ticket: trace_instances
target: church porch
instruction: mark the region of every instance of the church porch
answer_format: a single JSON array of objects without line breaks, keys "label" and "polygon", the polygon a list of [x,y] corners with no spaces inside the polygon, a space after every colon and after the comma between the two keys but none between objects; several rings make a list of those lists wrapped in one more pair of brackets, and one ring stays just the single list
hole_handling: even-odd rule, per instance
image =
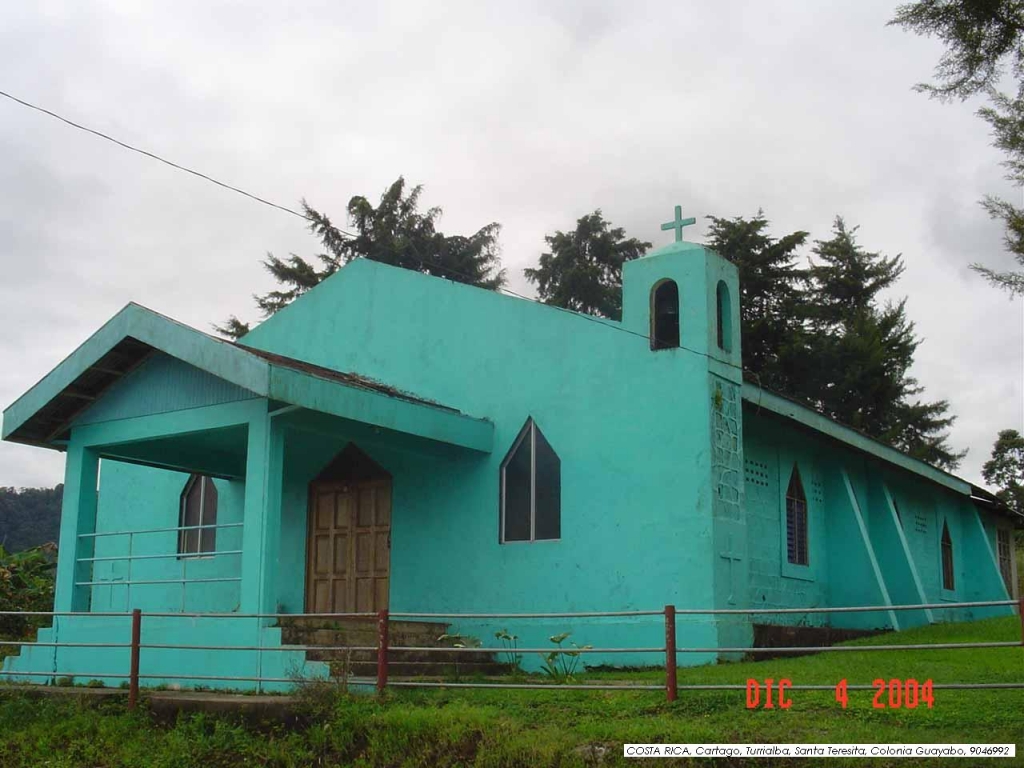
[{"label": "church porch", "polygon": [[[379,502],[370,532],[370,601],[307,600],[306,557],[314,548],[307,539],[311,482],[354,440],[379,456],[401,455],[406,467],[424,459],[447,462],[490,452],[491,424],[363,379],[216,340],[132,305],[118,316],[127,324],[110,335],[110,323],[4,414],[4,438],[66,450],[65,484],[53,624],[5,664],[5,672],[25,672],[27,682],[42,682],[49,671],[92,677],[117,686],[116,672],[126,671],[131,609],[144,611],[143,646],[142,663],[150,684],[203,684],[236,688],[240,677],[286,678],[289,669],[306,665],[302,652],[259,653],[260,649],[281,647],[281,630],[272,614],[387,607],[390,573],[389,469],[372,478]],[[203,510],[213,502],[213,517],[189,515],[196,499]],[[339,475],[324,480],[361,483],[366,478],[346,476],[344,460]],[[357,556],[335,557],[333,550],[320,564],[356,562]],[[239,646],[240,651],[215,651],[210,645]]]}]

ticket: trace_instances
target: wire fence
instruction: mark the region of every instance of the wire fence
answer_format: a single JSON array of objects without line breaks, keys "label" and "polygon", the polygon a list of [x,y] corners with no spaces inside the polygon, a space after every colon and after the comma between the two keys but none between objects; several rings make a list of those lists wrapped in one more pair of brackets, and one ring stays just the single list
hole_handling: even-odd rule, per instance
[{"label": "wire fence", "polygon": [[[664,691],[668,701],[675,701],[679,691],[744,690],[747,684],[678,684],[677,671],[679,654],[805,654],[815,652],[877,652],[968,649],[1024,648],[1024,597],[1018,601],[1006,600],[821,608],[678,609],[670,604],[660,610],[542,613],[422,613],[381,611],[374,613],[189,613],[133,610],[129,613],[95,612],[0,611],[1,616],[130,620],[130,635],[119,642],[2,640],[0,647],[54,648],[54,670],[40,671],[0,668],[0,679],[42,678],[51,683],[63,678],[126,680],[129,708],[136,707],[143,681],[178,679],[189,684],[213,682],[226,683],[255,683],[258,690],[266,684],[295,685],[297,678],[262,674],[263,654],[282,652],[309,654],[336,652],[371,654],[375,662],[375,676],[343,674],[346,685],[374,687],[380,694],[389,688],[521,689],[631,691]],[[781,614],[822,614],[921,610],[927,608],[994,608],[1015,606],[1021,619],[1022,636],[1020,641],[967,642],[763,647],[682,646],[678,645],[677,616],[723,616]],[[540,654],[547,656],[597,654],[650,654],[664,657],[665,684],[599,683],[554,685],[549,682],[511,681],[477,682],[419,679],[391,679],[389,672],[396,655],[415,654],[454,656]],[[626,618],[661,617],[664,624],[664,644],[655,646],[564,647],[495,647],[404,645],[390,643],[392,624],[416,620],[548,620]],[[364,632],[369,628],[376,634],[374,644],[262,644],[262,634],[257,644],[238,644],[142,642],[144,619],[248,619],[259,623],[273,621],[279,626],[303,620],[337,625],[341,622],[360,622]],[[144,669],[141,659],[145,650],[255,653],[258,662],[256,675],[231,675],[155,672]],[[56,669],[56,648],[127,650],[128,670],[97,672]],[[933,689],[978,690],[1024,689],[1024,681],[992,683],[934,683]],[[833,690],[833,685],[790,685],[791,690]],[[849,690],[871,690],[872,685],[848,685]]]}]

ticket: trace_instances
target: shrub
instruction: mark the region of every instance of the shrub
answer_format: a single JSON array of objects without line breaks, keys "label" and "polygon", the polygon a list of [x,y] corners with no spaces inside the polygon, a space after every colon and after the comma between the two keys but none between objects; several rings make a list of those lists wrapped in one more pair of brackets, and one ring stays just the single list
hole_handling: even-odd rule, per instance
[{"label": "shrub", "polygon": [[[16,553],[9,553],[0,545],[0,611],[52,611],[54,592],[54,572],[56,565],[56,546],[51,543]],[[47,617],[0,616],[0,635],[15,640],[25,638],[41,626],[48,623]]]}]

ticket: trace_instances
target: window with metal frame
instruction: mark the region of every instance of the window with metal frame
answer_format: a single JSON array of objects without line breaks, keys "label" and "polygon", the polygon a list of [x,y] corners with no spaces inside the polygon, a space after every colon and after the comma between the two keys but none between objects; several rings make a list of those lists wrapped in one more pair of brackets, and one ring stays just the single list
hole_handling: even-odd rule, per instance
[{"label": "window with metal frame", "polygon": [[193,474],[186,483],[180,496],[179,515],[179,527],[183,530],[179,532],[178,552],[180,556],[197,556],[216,551],[216,528],[204,527],[217,525],[218,494],[213,480],[206,476]]},{"label": "window with metal frame", "polygon": [[941,538],[941,555],[942,585],[944,590],[951,591],[955,589],[953,547],[949,531],[947,522],[944,520]]},{"label": "window with metal frame", "polygon": [[999,569],[1004,581],[1008,594],[1013,595],[1012,572],[1012,556],[1011,533],[1009,529],[999,528],[997,531],[997,548]]},{"label": "window with metal frame", "polygon": [[807,502],[798,467],[794,464],[786,494],[787,559],[790,564],[809,565],[808,546],[808,517]]},{"label": "window with metal frame", "polygon": [[500,539],[502,543],[560,539],[560,459],[531,417],[526,422],[501,465],[500,480]]}]

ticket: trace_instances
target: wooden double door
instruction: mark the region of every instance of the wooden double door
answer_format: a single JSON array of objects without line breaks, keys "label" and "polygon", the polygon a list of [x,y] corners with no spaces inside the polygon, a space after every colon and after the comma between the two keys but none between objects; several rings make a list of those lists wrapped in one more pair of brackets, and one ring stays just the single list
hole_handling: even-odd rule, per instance
[{"label": "wooden double door", "polygon": [[388,608],[392,497],[391,477],[384,473],[378,476],[336,480],[327,478],[314,480],[309,489],[310,504],[308,530],[306,609],[309,613],[370,612]]}]

